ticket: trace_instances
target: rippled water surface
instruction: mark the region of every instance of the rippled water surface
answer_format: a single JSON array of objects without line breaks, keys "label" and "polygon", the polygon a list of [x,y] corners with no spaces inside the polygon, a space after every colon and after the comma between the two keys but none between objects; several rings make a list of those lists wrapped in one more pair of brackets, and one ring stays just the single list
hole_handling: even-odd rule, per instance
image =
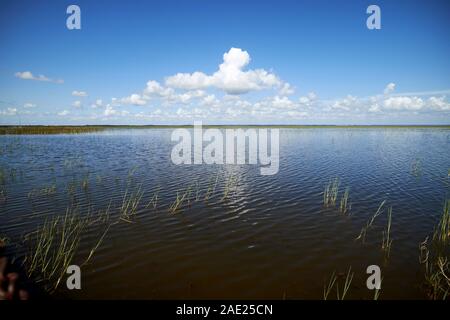
[{"label": "rippled water surface", "polygon": [[[442,211],[444,202],[449,196],[450,130],[435,128],[409,128],[317,129],[280,129],[280,167],[277,175],[261,176],[258,165],[173,165],[170,159],[171,148],[170,129],[115,130],[92,134],[32,136],[0,136],[1,163],[0,236],[7,236],[12,244],[8,250],[19,258],[28,251],[23,238],[46,220],[56,215],[63,215],[68,207],[82,215],[109,209],[110,228],[90,261],[82,267],[82,290],[68,291],[61,287],[55,294],[72,298],[136,298],[153,299],[176,298],[292,298],[321,299],[325,280],[336,270],[339,276],[351,267],[355,274],[349,293],[349,298],[372,299],[373,293],[366,288],[366,267],[375,263],[382,268],[383,284],[380,298],[423,298],[423,269],[419,263],[419,243],[432,233]],[[354,239],[384,199],[387,207],[392,206],[392,246],[389,259],[381,249],[382,232],[387,222],[387,210],[383,211],[367,234],[365,243]],[[337,177],[340,182],[339,198],[345,188],[349,188],[351,207],[349,216],[341,214],[337,207],[323,207],[323,191],[328,182]],[[101,224],[91,227],[82,239],[73,263],[82,263],[105,229]],[[118,219],[124,196],[141,192],[142,196],[137,206],[137,213],[128,221]],[[179,210],[171,214],[168,209],[178,195],[186,194],[190,189]]]}]

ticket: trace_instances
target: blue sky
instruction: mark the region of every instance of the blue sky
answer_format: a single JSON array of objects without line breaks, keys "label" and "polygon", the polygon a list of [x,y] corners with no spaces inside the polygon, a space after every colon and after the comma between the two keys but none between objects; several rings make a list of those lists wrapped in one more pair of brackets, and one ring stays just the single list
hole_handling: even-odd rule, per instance
[{"label": "blue sky", "polygon": [[[360,124],[450,124],[450,1],[222,1],[200,0],[167,1],[40,1],[4,0],[0,5],[0,124],[166,124],[192,123],[195,119],[208,123]],[[81,7],[81,30],[68,30],[66,26],[66,9],[71,3]],[[369,30],[366,26],[367,8],[372,3],[381,8],[381,30]]]}]

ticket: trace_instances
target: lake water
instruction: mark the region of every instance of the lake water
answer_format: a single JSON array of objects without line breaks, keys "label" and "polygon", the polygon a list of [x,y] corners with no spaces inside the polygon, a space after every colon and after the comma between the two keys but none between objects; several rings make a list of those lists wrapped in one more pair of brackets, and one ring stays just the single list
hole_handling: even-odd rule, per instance
[{"label": "lake water", "polygon": [[[443,128],[318,128],[292,129],[282,128],[280,132],[280,171],[274,176],[260,176],[260,165],[174,165],[171,161],[171,129],[112,130],[92,134],[25,136],[0,136],[2,174],[0,208],[0,235],[9,237],[8,254],[16,256],[20,260],[28,250],[24,237],[55,215],[64,215],[68,207],[83,215],[109,209],[110,228],[89,262],[82,267],[82,290],[67,291],[64,284],[53,294],[76,299],[132,298],[153,299],[180,298],[229,298],[322,299],[324,284],[335,270],[340,279],[350,267],[355,274],[347,297],[358,299],[372,299],[374,293],[366,288],[366,267],[374,264],[380,266],[383,280],[380,299],[425,299],[423,266],[419,262],[419,243],[432,234],[450,190],[450,130]],[[348,186],[351,208],[348,214],[340,214],[338,206],[324,206],[323,193],[326,185],[338,176],[340,183],[339,199]],[[80,265],[106,229],[100,222],[91,227],[82,238],[73,262]],[[135,215],[127,221],[118,219],[124,196],[142,192]],[[382,233],[387,224],[387,209],[392,206],[391,236],[393,240],[389,256],[381,249]],[[365,241],[355,240],[363,227],[385,199],[383,210],[367,233]],[[177,197],[177,190],[179,195],[187,194],[179,209],[172,214],[168,209]]]}]

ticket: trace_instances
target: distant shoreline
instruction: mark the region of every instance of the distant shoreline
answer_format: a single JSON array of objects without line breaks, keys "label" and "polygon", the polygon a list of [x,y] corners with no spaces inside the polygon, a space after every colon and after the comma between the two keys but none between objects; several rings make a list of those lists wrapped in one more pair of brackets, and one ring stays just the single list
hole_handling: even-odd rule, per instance
[{"label": "distant shoreline", "polygon": [[[153,129],[176,128],[191,128],[194,126],[190,124],[183,125],[25,125],[21,126],[15,125],[0,125],[0,135],[40,134],[71,134],[97,132],[108,130],[125,129]],[[315,129],[319,128],[328,129],[338,128],[347,129],[361,129],[384,128],[388,129],[425,128],[431,128],[450,129],[450,125],[295,125],[269,124],[253,125],[248,124],[244,125],[203,125],[204,128],[260,128],[301,129]]]}]

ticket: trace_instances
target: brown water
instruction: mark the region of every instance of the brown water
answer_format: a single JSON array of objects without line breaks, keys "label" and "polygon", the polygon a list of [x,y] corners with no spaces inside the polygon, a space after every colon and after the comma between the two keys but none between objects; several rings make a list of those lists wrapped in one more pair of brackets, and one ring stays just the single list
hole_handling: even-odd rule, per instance
[{"label": "brown water", "polygon": [[[401,298],[406,299],[426,298],[423,288],[423,268],[419,263],[419,243],[432,233],[441,213],[444,202],[449,196],[450,130],[437,128],[367,129],[282,129],[280,133],[280,168],[277,175],[261,177],[258,165],[192,165],[178,166],[171,163],[171,129],[116,130],[92,134],[40,136],[0,136],[3,197],[0,202],[0,235],[10,237],[9,253],[21,258],[27,250],[22,238],[51,216],[64,214],[67,207],[75,208],[81,214],[103,210],[110,204],[111,221],[118,222],[113,224],[89,263],[82,267],[82,290],[69,291],[62,285],[54,295],[78,299],[103,298],[136,298],[151,299],[184,298],[271,298],[322,299],[324,282],[334,272],[345,273],[350,266],[355,273],[348,298],[372,299],[374,293],[366,288],[366,267],[375,263],[381,267],[383,279],[381,299]],[[388,259],[381,249],[382,233],[387,221],[386,210],[377,218],[364,243],[354,240],[383,200],[392,208],[392,248]],[[323,192],[326,184],[335,177],[340,177],[340,196],[346,186],[350,188],[351,215],[341,215],[337,208],[323,206]],[[140,189],[143,194],[132,224],[117,219],[125,191],[132,192]],[[103,225],[91,227],[83,237],[73,263],[82,263],[105,229]],[[182,192],[190,185],[193,190],[189,204],[185,203],[176,214],[167,212],[178,191]],[[236,178],[237,182],[227,197],[223,199],[226,182]],[[205,194],[217,177],[216,192],[206,201]],[[157,190],[159,195],[156,209],[147,205]],[[46,186],[53,191],[42,192]]]}]

